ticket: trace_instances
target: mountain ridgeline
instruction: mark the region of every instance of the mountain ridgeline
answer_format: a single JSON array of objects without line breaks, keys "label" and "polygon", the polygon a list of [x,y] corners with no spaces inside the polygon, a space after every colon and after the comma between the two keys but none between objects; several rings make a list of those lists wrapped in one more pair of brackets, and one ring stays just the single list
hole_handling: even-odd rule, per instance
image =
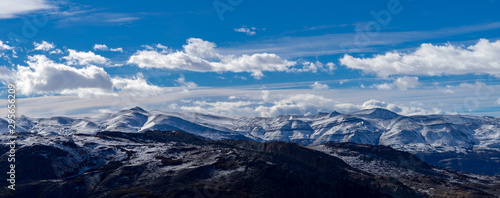
[{"label": "mountain ridgeline", "polygon": [[[282,141],[295,143],[306,146],[313,146],[331,142],[339,143],[348,142],[363,144],[388,146],[395,149],[412,153],[427,162],[449,168],[481,174],[500,175],[500,118],[459,115],[426,115],[404,116],[385,109],[376,108],[347,113],[332,112],[328,113],[320,113],[308,116],[292,115],[285,115],[274,117],[229,117],[198,113],[167,112],[158,110],[147,111],[139,107],[103,114],[91,117],[77,118],[69,117],[31,118],[22,116],[17,119],[18,132],[25,132],[44,136],[81,134],[94,135],[101,131],[114,131],[126,133],[140,133],[157,130],[166,131],[182,131],[214,140],[233,139],[250,140],[260,142]],[[0,133],[7,133],[7,123],[4,119],[0,119]],[[487,165],[478,168],[474,165],[479,163]]]}]

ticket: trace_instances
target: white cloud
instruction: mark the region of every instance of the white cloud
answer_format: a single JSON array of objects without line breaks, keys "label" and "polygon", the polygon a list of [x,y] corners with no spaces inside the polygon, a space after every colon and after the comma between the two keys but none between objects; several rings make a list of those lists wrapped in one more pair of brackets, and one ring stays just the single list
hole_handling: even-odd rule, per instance
[{"label": "white cloud", "polygon": [[263,76],[262,71],[289,71],[289,67],[296,65],[296,62],[281,59],[278,55],[266,53],[239,56],[231,55],[221,55],[216,50],[216,44],[195,38],[191,38],[187,40],[188,44],[183,46],[184,51],[168,52],[162,52],[152,49],[148,49],[136,52],[128,61],[129,64],[134,64],[143,68],[154,68],[173,69],[194,71],[201,72],[251,72],[255,78],[259,78]]},{"label": "white cloud", "polygon": [[123,52],[123,48],[110,48],[110,51],[119,52]]},{"label": "white cloud", "polygon": [[108,47],[104,44],[95,44],[93,48],[95,50],[108,50]]},{"label": "white cloud", "polygon": [[391,103],[389,103],[382,101],[372,99],[363,103],[359,108],[362,109],[383,108],[404,115],[415,115],[436,114],[443,114],[442,110],[436,108],[432,108],[432,110],[426,110],[420,107],[414,106],[401,106]]},{"label": "white cloud", "polygon": [[273,116],[289,114],[308,115],[315,114],[319,112],[327,112],[332,111],[336,109],[343,111],[349,111],[353,110],[356,106],[350,104],[340,103],[337,102],[332,99],[326,98],[325,97],[312,94],[298,94],[282,99],[274,100],[271,105],[261,105],[255,108],[255,111],[261,116]]},{"label": "white cloud", "polygon": [[10,46],[6,44],[5,45],[1,39],[0,42],[0,50],[11,50],[14,48]]},{"label": "white cloud", "polygon": [[39,10],[52,8],[52,7],[48,2],[47,0],[4,0],[0,1],[0,19],[14,18],[20,15]]},{"label": "white cloud", "polygon": [[[182,104],[177,106],[178,110],[199,112],[232,116],[264,116],[262,117],[290,114],[308,115],[317,113],[321,111],[329,111],[335,108],[340,108],[344,110],[352,110],[350,105],[342,104],[336,102],[330,99],[311,94],[298,94],[291,96],[280,99],[278,98],[267,98],[260,101],[247,100],[233,101],[228,102],[224,101],[220,101],[212,102],[200,100],[188,101],[188,104]],[[270,97],[269,92],[262,92],[269,97]]]},{"label": "white cloud", "polygon": [[235,33],[236,32],[239,32],[244,33],[250,36],[255,35],[256,33],[257,28],[253,27],[248,28],[245,26],[244,26],[240,28],[234,28]]},{"label": "white cloud", "polygon": [[10,70],[6,67],[0,67],[0,82],[4,84],[7,84],[15,80],[13,75],[13,71]]},{"label": "white cloud", "polygon": [[96,51],[98,50],[105,51],[110,51],[119,52],[123,52],[123,49],[121,48],[109,48],[107,45],[103,44],[95,44],[93,48],[95,52]]},{"label": "white cloud", "polygon": [[328,70],[332,71],[336,69],[336,65],[334,63],[330,62],[329,61],[326,65],[328,68]]},{"label": "white cloud", "polygon": [[[216,44],[212,42],[201,40],[203,39],[195,38],[189,38],[187,41],[188,44],[183,46],[185,53],[191,56],[202,58],[216,58],[220,55],[216,52],[215,47],[216,49]],[[165,47],[159,44],[157,44],[163,47]]]},{"label": "white cloud", "polygon": [[374,73],[382,77],[399,74],[426,75],[430,76],[451,75],[474,74],[483,74],[500,75],[500,40],[491,42],[485,39],[480,39],[477,44],[465,48],[449,44],[442,46],[427,44],[423,44],[415,51],[411,53],[393,52],[389,52],[383,55],[376,55],[372,58],[355,58],[346,54],[340,60],[341,64],[353,69],[359,69],[368,73]]},{"label": "white cloud", "polygon": [[344,80],[340,80],[339,83],[341,85],[342,85],[347,82],[349,82],[349,80],[347,79],[342,79]]},{"label": "white cloud", "polygon": [[128,61],[129,64],[134,64],[142,68],[153,68],[174,69],[178,69],[196,71],[209,71],[212,69],[210,63],[207,61],[198,57],[194,57],[187,54],[183,52],[177,52],[168,54],[164,54],[160,52],[147,50],[143,50],[135,53]]},{"label": "white cloud", "polygon": [[52,43],[47,42],[45,41],[40,42],[42,43],[33,42],[34,46],[35,46],[34,50],[47,51],[49,51],[55,48],[55,45]]},{"label": "white cloud", "polygon": [[448,85],[446,85],[446,88],[444,88],[443,87],[442,92],[445,93],[451,94],[456,93],[451,89],[455,87]]},{"label": "white cloud", "polygon": [[164,93],[169,90],[167,88],[163,88],[158,86],[149,84],[144,78],[143,74],[139,72],[136,76],[131,79],[118,77],[112,78],[112,81],[113,87],[123,92],[124,92],[129,96],[141,97],[162,94],[160,93]]},{"label": "white cloud", "polygon": [[387,83],[379,84],[374,84],[373,87],[374,87],[381,90],[390,90],[396,87],[397,88],[401,90],[406,90],[409,88],[415,88],[417,87],[419,83],[418,81],[418,77],[411,77],[406,76],[398,78],[391,84]]},{"label": "white cloud", "polygon": [[[16,70],[10,70],[5,67],[0,67],[0,78],[4,83],[12,81],[16,82],[20,93],[24,95],[43,94],[77,95],[81,98],[108,96],[119,96],[116,94],[126,97],[142,97],[163,94],[172,90],[165,88],[149,84],[141,73],[131,78],[116,77],[112,78],[103,68],[91,65],[84,68],[77,68],[62,64],[56,63],[43,55],[29,56],[28,66],[18,66]],[[185,82],[189,85],[193,85],[189,82]]]},{"label": "white cloud", "polygon": [[317,90],[325,90],[329,89],[329,86],[325,84],[322,84],[316,81],[317,82],[315,82],[311,85],[310,86],[312,89]]},{"label": "white cloud", "polygon": [[436,38],[445,38],[451,36],[496,29],[500,29],[500,22],[494,22],[486,24],[479,24],[454,27],[444,27],[440,29],[432,30],[397,32],[392,31],[378,32],[376,37],[371,37],[367,40],[359,39],[359,32],[354,32],[333,34],[298,36],[286,36],[278,38],[263,39],[259,41],[244,42],[219,49],[222,52],[238,54],[267,52],[270,51],[286,58],[321,56],[335,54],[345,54],[347,50],[350,53],[360,53],[364,52],[371,53],[378,50],[377,48],[384,46],[392,47],[402,43],[424,41]]},{"label": "white cloud", "polygon": [[[179,111],[190,108],[198,108],[200,112],[236,116],[255,116],[268,115],[264,111],[278,103],[285,112],[299,112],[314,114],[319,110],[325,112],[335,111],[350,112],[369,107],[386,107],[400,114],[420,112],[429,113],[435,113],[442,109],[446,113],[459,113],[469,115],[486,115],[499,116],[498,112],[490,111],[498,106],[497,102],[500,96],[491,90],[500,90],[500,85],[488,85],[488,87],[461,88],[456,85],[453,90],[453,97],[444,97],[442,90],[431,86],[427,86],[409,91],[402,91],[395,89],[381,92],[375,89],[340,89],[329,91],[319,91],[308,89],[289,89],[292,87],[309,86],[311,82],[303,82],[295,85],[279,83],[249,86],[223,87],[206,87],[190,90],[188,94],[182,92],[184,87],[163,87],[163,93],[153,96],[128,95],[125,91],[116,88],[112,96],[103,96],[98,99],[90,98],[79,98],[75,96],[58,96],[60,95],[25,98],[18,100],[23,107],[19,115],[37,115],[88,114],[95,114],[89,110],[108,108],[114,111],[120,109],[124,106],[133,106],[140,105],[151,109],[155,108],[171,111]],[[326,106],[321,106],[305,111],[296,106],[306,106],[297,100],[288,100],[293,96],[301,96],[310,94],[325,98],[317,100],[327,101]],[[211,110],[212,104],[217,101],[222,105],[226,102],[245,102],[249,104],[240,108],[216,111]],[[385,104],[372,102],[363,104],[372,99],[385,102]],[[362,82],[351,80],[353,86],[359,86]],[[206,102],[204,106],[192,103],[195,101]],[[315,100],[311,99],[308,104],[314,106]],[[262,111],[255,111],[258,106],[263,106]],[[169,106],[175,103],[175,108]],[[401,112],[396,111],[398,106]],[[396,105],[393,108],[390,104]],[[0,70],[0,75],[4,70]],[[2,110],[0,106],[0,115]]]},{"label": "white cloud", "polygon": [[271,94],[270,91],[266,90],[262,90],[261,92],[262,96],[262,100],[265,102],[269,102],[271,98]]},{"label": "white cloud", "polygon": [[20,93],[25,95],[45,93],[61,93],[65,94],[72,93],[76,93],[80,90],[85,89],[92,89],[92,91],[98,90],[103,93],[112,91],[112,86],[111,77],[101,68],[94,66],[90,66],[79,69],[65,65],[56,63],[42,55],[29,56],[28,67],[18,66],[15,75],[16,80]]},{"label": "white cloud", "polygon": [[391,90],[393,88],[392,85],[393,84],[384,83],[382,84],[375,84],[374,87],[380,90]]},{"label": "white cloud", "polygon": [[195,84],[197,83],[186,81],[185,77],[182,75],[175,81],[178,82],[180,85],[181,83],[181,86],[188,88],[195,88],[199,85]]},{"label": "white cloud", "polygon": [[66,60],[68,64],[73,65],[84,65],[99,64],[103,65],[108,63],[109,59],[106,58],[99,55],[97,55],[93,52],[89,51],[90,52],[80,52],[70,49],[68,49],[69,55],[62,58]]},{"label": "white cloud", "polygon": [[60,49],[56,49],[54,50],[53,50],[49,53],[52,54],[63,54],[63,53]]},{"label": "white cloud", "polygon": [[173,110],[177,110],[216,114],[231,116],[259,116],[266,117],[282,115],[312,115],[321,112],[328,112],[337,111],[347,113],[363,109],[380,108],[385,108],[403,115],[430,114],[444,113],[435,107],[431,110],[425,110],[417,105],[407,106],[403,106],[372,99],[358,104],[353,103],[339,102],[323,96],[311,94],[274,95],[271,95],[269,91],[263,92],[263,97],[251,99],[243,97],[238,97],[242,99],[237,101],[235,96],[230,98],[231,101],[218,101],[213,102],[205,100],[183,100],[181,104],[177,104],[173,106]]},{"label": "white cloud", "polygon": [[489,86],[482,82],[478,81],[474,82],[476,83],[469,83],[463,82],[456,86],[446,85],[446,88],[444,88],[443,92],[448,93],[456,93],[454,92],[460,89],[463,90],[475,91],[474,95],[479,95],[486,94],[482,92],[484,92],[488,93],[488,92],[492,93],[496,90],[493,87]]},{"label": "white cloud", "polygon": [[465,88],[472,89],[478,87],[486,87],[487,85],[481,82],[478,81],[473,84],[467,83],[463,82],[465,83],[461,83],[456,87],[461,88]]},{"label": "white cloud", "polygon": [[304,61],[300,63],[304,66],[303,67],[299,69],[295,68],[290,69],[290,71],[297,72],[309,72],[316,73],[319,71],[327,72],[332,73],[336,68],[335,64],[331,62],[328,62],[326,65],[320,62],[321,61],[312,62],[308,61]]},{"label": "white cloud", "polygon": [[500,104],[500,97],[497,101],[497,104]]},{"label": "white cloud", "polygon": [[60,25],[64,26],[85,25],[121,25],[131,23],[140,19],[143,18],[134,13],[123,13],[109,12],[105,12],[95,9],[89,10],[85,10],[76,8],[69,11],[62,11],[54,13],[66,17],[61,17],[59,21]]},{"label": "white cloud", "polygon": [[399,78],[394,81],[394,85],[399,89],[402,90],[406,90],[409,88],[415,88],[417,87],[419,83],[418,81],[418,77],[411,77],[406,76]]}]

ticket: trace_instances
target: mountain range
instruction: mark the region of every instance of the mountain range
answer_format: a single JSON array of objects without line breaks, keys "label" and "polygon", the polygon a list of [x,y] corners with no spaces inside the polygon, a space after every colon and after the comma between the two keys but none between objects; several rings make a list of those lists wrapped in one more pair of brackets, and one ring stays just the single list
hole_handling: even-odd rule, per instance
[{"label": "mountain range", "polygon": [[[17,118],[16,122],[18,131],[44,136],[61,135],[65,136],[75,134],[94,135],[102,131],[113,131],[127,133],[140,133],[157,130],[166,131],[182,131],[214,140],[237,139],[265,142],[279,141],[296,143],[305,146],[313,146],[331,142],[339,143],[346,142],[361,144],[388,146],[397,150],[410,152],[427,162],[449,168],[481,174],[500,175],[500,118],[486,116],[450,115],[425,115],[405,116],[380,108],[368,109],[349,113],[329,112],[306,116],[300,115],[284,115],[273,117],[231,117],[189,112],[169,112],[158,110],[147,111],[139,107],[135,107],[112,113],[101,114],[90,117],[65,117],[61,116],[46,118],[33,118],[22,116]],[[7,133],[7,123],[6,119],[0,119],[0,133]],[[478,163],[487,165],[479,169],[474,165]]]},{"label": "mountain range", "polygon": [[[452,170],[428,164],[412,154],[385,146],[349,143],[335,143],[329,142],[324,144],[303,146],[293,143],[281,142],[262,142],[229,139],[221,140],[214,140],[179,131],[165,131],[156,130],[137,133],[102,131],[92,135],[78,133],[64,136],[18,133],[18,148],[16,152],[16,190],[0,189],[0,197],[67,197],[196,197],[203,198],[226,197],[244,198],[249,197],[398,197],[402,198],[423,197],[477,197],[494,198],[500,196],[500,176],[479,175]],[[1,155],[0,168],[6,172],[8,167],[7,155]],[[10,149],[8,145],[0,144],[0,152],[7,153]],[[0,142],[8,141],[7,136],[0,136]],[[4,187],[6,180],[0,181]]]},{"label": "mountain range", "polygon": [[[385,109],[375,108],[344,114],[336,112],[318,114],[309,116],[291,115],[285,115],[274,117],[257,117],[253,118],[241,117],[228,117],[197,113],[190,113],[168,112],[156,110],[150,112],[138,107],[117,112],[98,115],[93,117],[75,118],[69,117],[31,118],[22,116],[17,119],[18,132],[26,132],[44,135],[95,134],[100,131],[115,131],[135,133],[151,130],[179,130],[215,140],[224,139],[243,139],[261,142],[270,141],[281,141],[298,143],[304,145],[318,145],[327,142],[352,142],[361,144],[382,145],[389,146],[396,149],[413,152],[422,151],[431,151],[444,152],[448,151],[461,152],[480,150],[500,151],[500,118],[485,116],[481,117],[461,115],[429,115],[403,116]],[[6,119],[0,119],[0,133],[7,133],[7,123]]]}]

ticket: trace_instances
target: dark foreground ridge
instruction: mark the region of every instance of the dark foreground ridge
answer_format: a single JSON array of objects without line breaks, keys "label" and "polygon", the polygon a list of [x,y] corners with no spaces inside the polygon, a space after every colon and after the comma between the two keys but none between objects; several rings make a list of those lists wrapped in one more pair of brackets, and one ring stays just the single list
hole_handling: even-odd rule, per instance
[{"label": "dark foreground ridge", "polygon": [[[496,197],[500,195],[500,178],[491,176],[483,176],[451,171],[429,165],[411,154],[382,146],[373,146],[350,143],[329,143],[322,145],[306,147],[292,143],[278,142],[262,143],[244,140],[222,140],[216,141],[187,133],[176,131],[148,131],[143,133],[100,132],[95,135],[74,134],[67,136],[46,136],[23,134],[19,135],[20,148],[17,152],[17,174],[16,191],[11,191],[5,188],[0,191],[0,197],[455,197],[459,195],[465,197]],[[0,161],[0,167],[7,173],[6,155],[2,155]],[[8,148],[2,144],[0,152],[6,153]],[[7,186],[3,180],[2,186]]]}]

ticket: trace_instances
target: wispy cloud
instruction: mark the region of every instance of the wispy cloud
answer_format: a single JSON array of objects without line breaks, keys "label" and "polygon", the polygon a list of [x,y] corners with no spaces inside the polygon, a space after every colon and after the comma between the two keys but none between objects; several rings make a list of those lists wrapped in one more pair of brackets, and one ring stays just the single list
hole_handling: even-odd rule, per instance
[{"label": "wispy cloud", "polygon": [[109,48],[107,45],[103,44],[95,44],[93,48],[95,52],[96,51],[98,50],[105,51],[110,51],[119,52],[123,52],[123,49],[121,48]]},{"label": "wispy cloud", "polygon": [[93,10],[79,10],[75,11],[62,12],[58,17],[59,19],[60,26],[85,25],[121,25],[130,23],[141,19],[141,16],[138,16],[138,14],[130,13],[118,13],[104,12]]},{"label": "wispy cloud", "polygon": [[48,2],[50,1],[44,0],[3,0],[1,1],[0,2],[0,19],[16,18],[24,14],[25,14],[46,9],[50,9],[55,7]]},{"label": "wispy cloud", "polygon": [[255,35],[256,33],[257,28],[255,27],[248,27],[244,26],[239,28],[234,28],[234,31],[237,32],[244,33],[249,36]]},{"label": "wispy cloud", "polygon": [[221,53],[232,53],[239,54],[254,53],[271,52],[287,58],[310,56],[315,56],[350,53],[361,52],[372,52],[378,47],[405,43],[410,42],[423,41],[429,39],[451,36],[496,29],[500,29],[500,22],[492,22],[494,23],[472,25],[456,27],[452,27],[434,30],[420,31],[394,32],[380,32],[376,35],[363,42],[356,40],[358,33],[327,34],[316,36],[288,36],[271,39],[267,39],[258,41],[251,41],[246,43],[234,44],[233,46],[220,48]]},{"label": "wispy cloud", "polygon": [[[83,114],[90,113],[94,110],[103,108],[117,110],[126,107],[140,106],[173,111],[194,111],[235,116],[266,116],[284,114],[312,114],[322,111],[342,111],[347,112],[359,109],[378,107],[387,108],[402,114],[455,113],[476,114],[483,115],[487,114],[497,116],[499,112],[490,112],[497,107],[497,103],[499,96],[497,92],[489,92],[493,90],[500,90],[500,85],[488,85],[480,82],[463,84],[452,87],[453,93],[443,94],[442,90],[434,87],[425,87],[408,91],[395,90],[359,89],[332,89],[324,90],[302,89],[258,89],[246,87],[201,87],[185,92],[185,87],[176,87],[167,88],[157,87],[146,82],[140,77],[130,79],[120,78],[113,78],[113,86],[125,89],[112,95],[101,96],[98,100],[92,97],[82,98],[71,96],[49,96],[20,99],[19,104],[23,106],[18,113],[29,115],[46,115],[56,113],[62,114],[75,113]],[[143,85],[148,88],[132,97],[126,90],[142,89]],[[288,87],[282,85],[277,87]]]}]

